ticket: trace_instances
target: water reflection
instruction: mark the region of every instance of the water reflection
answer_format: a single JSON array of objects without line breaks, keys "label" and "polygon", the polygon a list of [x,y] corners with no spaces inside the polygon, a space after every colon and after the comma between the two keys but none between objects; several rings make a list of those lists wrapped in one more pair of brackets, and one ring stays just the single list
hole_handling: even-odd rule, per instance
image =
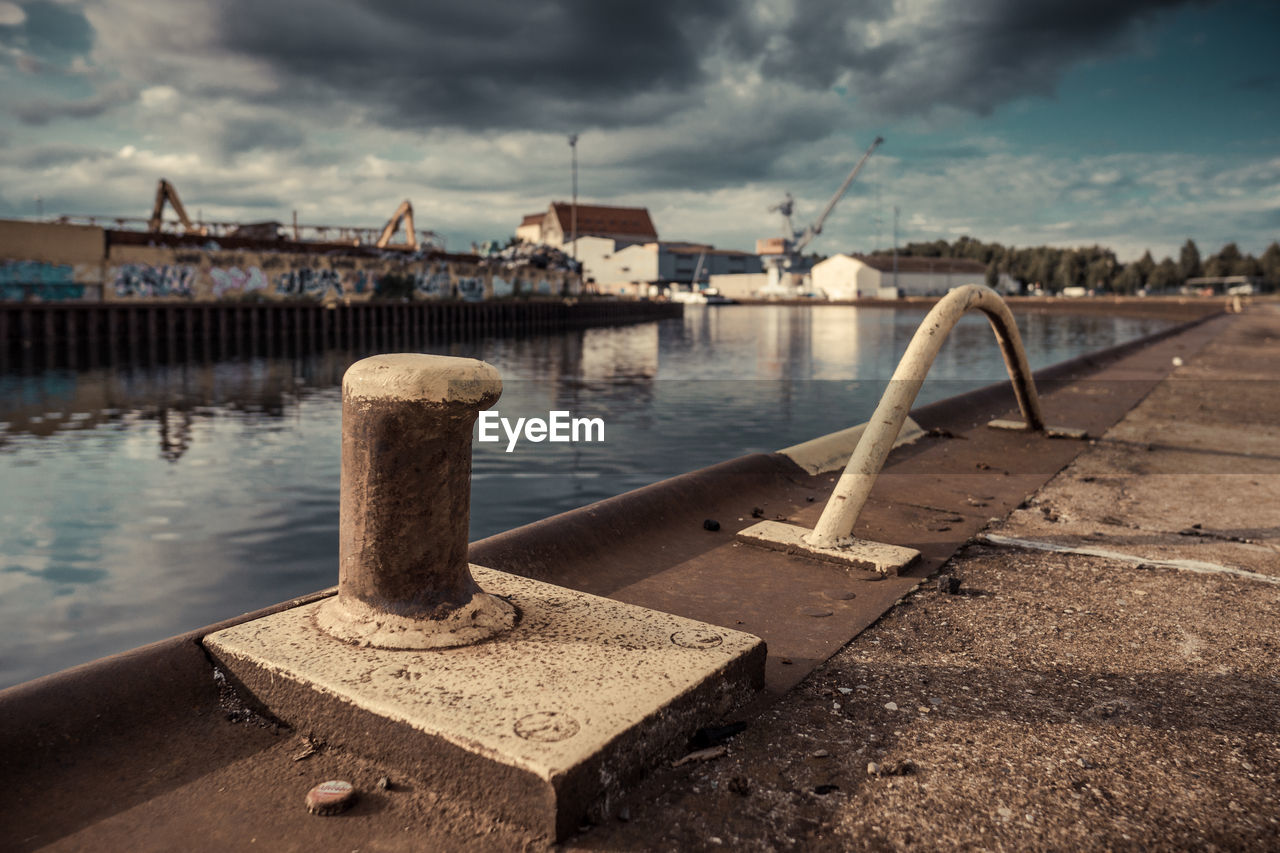
[{"label": "water reflection", "polygon": [[[231,361],[190,360],[92,369],[32,369],[0,374],[0,656],[0,687],[332,584],[336,578],[341,376],[350,363],[372,351],[295,352]],[[922,314],[835,306],[690,307],[684,320],[520,338],[486,338],[442,344],[411,340],[405,348],[487,359],[503,371],[505,391],[497,407],[505,417],[544,417],[553,409],[605,420],[606,436],[601,444],[474,445],[472,537],[477,538],[742,453],[773,450],[866,419]],[[1157,330],[1159,321],[1029,315],[1018,317],[1033,365],[1040,366]],[[982,317],[964,319],[941,354],[921,400],[936,399],[1004,377],[999,352]]]}]

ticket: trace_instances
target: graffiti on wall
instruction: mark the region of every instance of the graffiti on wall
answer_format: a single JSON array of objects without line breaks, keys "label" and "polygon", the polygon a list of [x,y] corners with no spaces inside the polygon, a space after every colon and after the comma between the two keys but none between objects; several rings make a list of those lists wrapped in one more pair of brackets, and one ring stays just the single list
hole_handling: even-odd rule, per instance
[{"label": "graffiti on wall", "polygon": [[210,270],[211,291],[215,299],[263,291],[267,289],[268,283],[265,275],[259,267],[253,266],[243,269],[233,266],[229,268],[216,267]]},{"label": "graffiti on wall", "polygon": [[485,297],[485,288],[483,279],[469,276],[459,276],[456,281],[457,290],[460,298],[466,301],[471,302],[482,301]]},{"label": "graffiti on wall", "polygon": [[337,300],[362,300],[366,298],[459,299],[471,302],[528,295],[532,292],[559,293],[559,283],[525,267],[490,271],[471,263],[441,259],[355,258],[271,252],[189,251],[178,252],[162,249],[131,249],[107,266],[106,293],[115,298],[177,297],[204,300],[233,300],[247,298],[322,301]]},{"label": "graffiti on wall", "polygon": [[349,271],[343,275],[344,286],[348,292],[359,294],[365,293],[369,283],[369,279],[367,270],[363,269]]},{"label": "graffiti on wall", "polygon": [[274,293],[285,297],[323,299],[330,296],[341,297],[345,295],[364,294],[369,288],[369,272],[365,269],[351,269],[343,270],[322,268],[298,267],[281,273],[275,277]]},{"label": "graffiti on wall", "polygon": [[122,265],[113,269],[113,284],[116,295],[123,297],[171,297],[192,298],[198,268],[189,264],[153,265],[140,263]]},{"label": "graffiti on wall", "polygon": [[452,296],[452,282],[446,267],[442,264],[433,266],[428,264],[423,270],[414,273],[415,291],[422,296],[433,299],[446,298]]},{"label": "graffiti on wall", "polygon": [[74,271],[72,265],[51,263],[42,261],[0,261],[0,301],[19,301],[29,299],[52,301],[83,298],[84,286],[74,281]]},{"label": "graffiti on wall", "polygon": [[322,298],[331,291],[336,297],[344,294],[342,276],[338,271],[330,269],[315,269],[308,267],[301,267],[279,274],[276,278],[275,292],[281,296]]}]

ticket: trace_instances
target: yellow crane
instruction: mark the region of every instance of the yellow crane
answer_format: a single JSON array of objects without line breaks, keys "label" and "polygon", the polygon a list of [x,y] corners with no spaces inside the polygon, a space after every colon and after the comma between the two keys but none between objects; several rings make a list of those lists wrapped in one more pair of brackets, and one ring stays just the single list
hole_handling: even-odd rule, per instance
[{"label": "yellow crane", "polygon": [[171,205],[180,220],[184,233],[190,235],[194,234],[201,235],[208,233],[206,229],[191,222],[179,197],[175,187],[165,179],[161,178],[158,183],[153,211],[148,223],[148,230],[152,232],[160,232],[163,221],[163,212],[166,202]]},{"label": "yellow crane", "polygon": [[389,246],[391,238],[403,220],[405,228],[406,241],[405,245],[410,249],[416,251],[419,247],[413,219],[413,210],[411,202],[406,198],[400,205],[384,227],[376,242],[377,248],[385,248]]}]

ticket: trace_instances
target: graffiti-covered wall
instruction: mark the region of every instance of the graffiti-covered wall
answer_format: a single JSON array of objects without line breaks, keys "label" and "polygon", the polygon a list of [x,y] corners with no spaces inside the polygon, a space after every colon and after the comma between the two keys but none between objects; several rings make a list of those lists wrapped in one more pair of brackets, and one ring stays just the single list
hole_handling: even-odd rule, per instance
[{"label": "graffiti-covered wall", "polygon": [[[210,250],[179,250],[146,246],[113,246],[106,264],[105,297],[115,301],[138,297],[204,301],[262,297],[271,300],[362,301],[375,297],[476,301],[562,292],[567,275],[556,270],[493,270],[469,261],[421,259],[393,256],[306,255],[295,252],[241,252]],[[576,292],[577,277],[572,277],[570,292]]]},{"label": "graffiti-covered wall", "polygon": [[[106,265],[104,287],[105,299],[164,298],[199,301],[237,299],[303,299],[319,301],[361,301],[376,297],[423,299],[459,299],[471,301],[563,292],[567,277],[564,272],[544,270],[492,270],[476,262],[395,256],[352,256],[275,252],[241,252],[210,249],[195,250],[137,246],[112,247]],[[569,275],[570,292],[577,292],[577,278]]]},{"label": "graffiti-covered wall", "polygon": [[41,301],[83,300],[100,298],[105,239],[103,228],[14,221],[0,221],[0,301],[36,300]]},{"label": "graffiti-covered wall", "polygon": [[492,267],[477,260],[406,255],[398,252],[345,252],[329,248],[324,251],[225,250],[213,243],[197,248],[109,243],[103,230],[66,225],[0,221],[0,300],[32,299],[42,301],[98,299],[113,301],[137,299],[181,301],[266,300],[358,301],[381,298],[485,300],[579,292],[580,277],[567,272],[528,266]]},{"label": "graffiti-covered wall", "polygon": [[0,301],[22,301],[26,300],[51,301],[96,299],[100,292],[99,283],[100,265],[76,265],[30,260],[0,260]]}]

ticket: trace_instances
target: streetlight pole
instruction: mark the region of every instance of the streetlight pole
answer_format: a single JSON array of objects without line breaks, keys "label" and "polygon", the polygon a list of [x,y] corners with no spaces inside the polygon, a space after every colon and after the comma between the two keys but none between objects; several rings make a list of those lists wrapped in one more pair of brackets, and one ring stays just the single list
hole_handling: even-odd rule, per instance
[{"label": "streetlight pole", "polygon": [[572,175],[571,233],[573,242],[572,257],[576,263],[577,257],[577,248],[576,244],[577,234],[577,166],[576,147],[578,139],[578,134],[570,134],[568,140],[571,151]]},{"label": "streetlight pole", "polygon": [[881,210],[881,202],[880,187],[878,183],[876,186],[876,201],[875,205],[876,215],[874,222],[876,228],[875,237],[875,243],[871,254],[877,253],[880,247],[881,231],[883,223],[883,218]]},{"label": "streetlight pole", "polygon": [[893,219],[893,286],[896,292],[898,289],[898,256],[897,252],[898,236],[898,226],[899,208],[895,205],[893,209],[894,216]]}]

